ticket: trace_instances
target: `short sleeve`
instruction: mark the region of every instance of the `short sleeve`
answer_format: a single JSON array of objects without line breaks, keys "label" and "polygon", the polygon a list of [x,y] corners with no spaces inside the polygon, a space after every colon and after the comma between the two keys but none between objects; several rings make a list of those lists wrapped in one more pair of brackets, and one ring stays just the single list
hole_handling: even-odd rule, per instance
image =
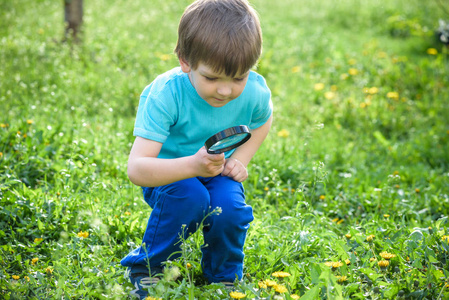
[{"label": "short sleeve", "polygon": [[271,98],[271,92],[266,83],[265,79],[260,75],[258,75],[256,81],[255,89],[254,93],[255,97],[254,98],[257,102],[257,104],[253,111],[252,119],[251,120],[250,127],[252,130],[257,128],[261,126],[266,123],[271,116],[273,111],[273,106]]},{"label": "short sleeve", "polygon": [[141,95],[135,123],[133,135],[156,141],[161,143],[165,142],[170,134],[170,128],[176,121],[177,109],[173,98],[169,93],[153,92],[153,84],[151,84],[145,88]]}]

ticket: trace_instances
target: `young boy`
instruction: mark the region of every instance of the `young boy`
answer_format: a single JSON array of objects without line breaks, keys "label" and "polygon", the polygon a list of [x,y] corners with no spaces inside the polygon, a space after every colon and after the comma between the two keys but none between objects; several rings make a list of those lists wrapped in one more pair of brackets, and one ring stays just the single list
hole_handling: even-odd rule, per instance
[{"label": "young boy", "polygon": [[[247,166],[267,135],[271,126],[272,114],[271,94],[262,76],[250,70],[256,63],[261,53],[262,39],[258,16],[246,0],[197,0],[186,8],[179,25],[176,51],[180,66],[157,77],[143,92],[140,99],[134,130],[135,140],[128,160],[128,176],[133,183],[143,187],[144,199],[153,209],[140,247],[128,254],[120,263],[127,267],[131,282],[137,287],[133,294],[143,299],[147,294],[142,285],[155,283],[154,275],[160,273],[163,262],[179,257],[180,237],[186,238],[195,231],[205,216],[217,207],[221,207],[221,213],[208,216],[204,223],[203,231],[205,244],[202,248],[202,270],[209,282],[221,282],[230,284],[243,276],[243,248],[249,224],[253,219],[252,208],[246,204],[242,182],[248,178]],[[251,130],[252,136],[250,140],[238,148],[222,154],[208,154],[203,143],[215,133],[235,125],[247,125]]]}]

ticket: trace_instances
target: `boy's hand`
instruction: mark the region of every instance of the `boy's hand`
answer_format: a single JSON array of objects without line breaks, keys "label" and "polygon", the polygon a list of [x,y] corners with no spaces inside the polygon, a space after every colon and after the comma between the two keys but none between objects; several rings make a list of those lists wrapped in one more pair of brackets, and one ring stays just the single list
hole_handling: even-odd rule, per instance
[{"label": "boy's hand", "polygon": [[226,160],[226,161],[223,172],[220,174],[223,176],[227,176],[238,182],[242,182],[246,180],[248,177],[248,173],[246,167],[238,160],[234,158],[230,158]]},{"label": "boy's hand", "polygon": [[195,160],[198,176],[205,177],[211,177],[219,175],[224,169],[225,161],[225,157],[223,153],[219,154],[209,154],[204,146],[193,156]]}]

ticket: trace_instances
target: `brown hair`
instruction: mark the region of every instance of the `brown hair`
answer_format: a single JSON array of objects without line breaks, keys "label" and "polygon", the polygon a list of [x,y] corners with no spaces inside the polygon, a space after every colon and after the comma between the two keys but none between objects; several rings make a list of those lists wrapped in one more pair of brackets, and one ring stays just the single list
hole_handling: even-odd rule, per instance
[{"label": "brown hair", "polygon": [[243,74],[256,64],[262,49],[262,34],[257,13],[250,5],[247,0],[197,0],[187,7],[180,21],[178,29],[178,39],[175,52],[179,58],[187,61],[192,69],[197,69],[199,61],[210,67],[216,72],[223,72],[228,76],[233,77],[237,74]]}]

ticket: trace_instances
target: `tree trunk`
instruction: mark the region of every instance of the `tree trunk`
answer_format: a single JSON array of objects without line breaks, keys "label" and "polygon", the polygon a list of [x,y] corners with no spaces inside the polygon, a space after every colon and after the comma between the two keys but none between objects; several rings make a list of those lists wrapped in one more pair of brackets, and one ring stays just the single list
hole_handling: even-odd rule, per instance
[{"label": "tree trunk", "polygon": [[81,27],[83,18],[83,0],[64,0],[65,8],[65,22],[66,26],[65,31],[65,40],[71,36],[75,42],[79,42],[79,36],[81,31]]}]

